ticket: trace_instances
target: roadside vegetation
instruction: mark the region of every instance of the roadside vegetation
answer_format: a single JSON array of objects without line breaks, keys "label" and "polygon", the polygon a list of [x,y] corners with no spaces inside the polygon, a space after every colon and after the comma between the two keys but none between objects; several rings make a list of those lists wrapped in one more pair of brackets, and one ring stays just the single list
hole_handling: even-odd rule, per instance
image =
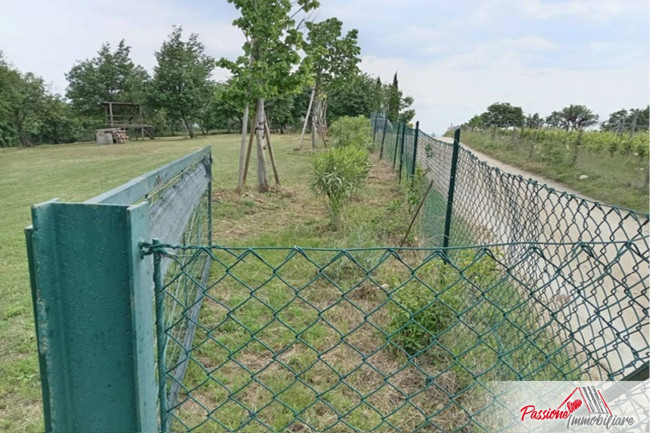
[{"label": "roadside vegetation", "polygon": [[598,117],[584,106],[569,106],[544,118],[537,114],[524,116],[520,107],[513,107],[508,104],[492,104],[486,112],[473,118],[464,125],[460,140],[475,149],[504,162],[562,183],[578,192],[603,203],[625,207],[648,214],[649,198],[648,191],[649,175],[648,152],[649,143],[648,126],[648,108],[635,110],[621,110],[611,114],[608,119],[600,124],[600,130],[587,130],[598,124]]}]

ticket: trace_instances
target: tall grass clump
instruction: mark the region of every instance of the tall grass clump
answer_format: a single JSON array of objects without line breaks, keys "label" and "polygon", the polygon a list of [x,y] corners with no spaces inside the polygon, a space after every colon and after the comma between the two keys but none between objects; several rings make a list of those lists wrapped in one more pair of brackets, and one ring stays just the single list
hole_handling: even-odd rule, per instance
[{"label": "tall grass clump", "polygon": [[332,138],[335,147],[353,147],[364,148],[370,151],[374,150],[374,144],[372,138],[372,132],[369,120],[363,116],[351,117],[347,115],[336,120],[329,129],[329,133]]},{"label": "tall grass clump", "polygon": [[314,159],[314,170],[311,182],[311,186],[315,193],[325,199],[330,220],[330,227],[335,230],[339,227],[340,213],[343,205],[363,184],[367,178],[370,167],[368,157],[368,151],[363,148],[347,146],[349,147],[335,147],[326,152],[319,155]]}]

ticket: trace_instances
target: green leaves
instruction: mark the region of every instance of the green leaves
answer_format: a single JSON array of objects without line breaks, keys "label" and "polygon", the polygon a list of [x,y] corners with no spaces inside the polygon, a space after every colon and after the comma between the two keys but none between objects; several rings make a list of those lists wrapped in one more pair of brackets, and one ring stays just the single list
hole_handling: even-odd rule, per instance
[{"label": "green leaves", "polygon": [[161,48],[155,55],[158,62],[154,69],[153,90],[151,97],[152,105],[164,109],[174,118],[183,119],[189,133],[193,137],[192,124],[199,116],[204,108],[209,105],[213,92],[213,84],[210,77],[215,65],[214,59],[204,54],[204,45],[198,41],[197,34],[191,34],[186,42],[182,40],[182,27],[175,27],[168,40],[163,43]]},{"label": "green leaves", "polygon": [[357,40],[359,32],[355,29],[348,32],[344,38],[342,34],[342,22],[336,18],[330,18],[319,23],[307,22],[305,27],[308,29],[307,42],[304,46],[304,50],[307,55],[307,59],[312,63],[314,77],[324,91],[328,92],[340,87],[343,81],[359,72],[358,67],[360,51]]},{"label": "green leaves", "polygon": [[311,186],[314,191],[325,199],[329,209],[332,229],[338,228],[341,206],[364,184],[369,171],[368,152],[363,148],[349,146],[347,147],[335,147],[324,153],[318,155],[314,161],[314,170],[311,182]]},{"label": "green leaves", "polygon": [[307,12],[317,7],[320,2],[311,0],[300,0],[294,3],[286,0],[228,0],[240,11],[241,16],[232,23],[241,29],[247,39],[243,46],[244,55],[233,61],[223,58],[218,61],[218,65],[229,70],[238,86],[247,91],[248,100],[268,99],[295,92],[302,88],[308,81],[308,69],[299,54],[303,42],[302,35],[296,27],[296,23],[293,17],[299,12]]},{"label": "green leaves", "polygon": [[101,103],[105,101],[142,102],[146,93],[145,88],[149,80],[147,72],[140,66],[135,65],[130,58],[130,48],[122,39],[115,50],[111,50],[110,44],[106,43],[101,46],[96,57],[84,60],[74,65],[66,75],[69,84],[65,95],[70,99],[73,109],[80,114],[94,116],[99,116],[103,114]]},{"label": "green leaves", "polygon": [[353,117],[344,116],[336,120],[328,130],[333,140],[335,146],[363,148],[363,149],[372,150],[374,144],[371,135],[371,127],[368,119],[363,116]]}]

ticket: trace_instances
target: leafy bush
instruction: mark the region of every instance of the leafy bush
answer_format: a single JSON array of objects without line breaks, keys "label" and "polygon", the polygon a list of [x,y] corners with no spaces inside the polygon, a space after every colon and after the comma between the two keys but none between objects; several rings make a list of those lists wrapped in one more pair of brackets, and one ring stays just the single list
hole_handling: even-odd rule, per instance
[{"label": "leafy bush", "polygon": [[[468,303],[479,302],[490,307],[479,315],[467,314],[463,319],[471,323],[473,319],[499,322],[503,317],[500,307],[486,302],[481,298],[477,298],[475,292],[465,287],[472,286],[482,289],[490,287],[499,281],[501,275],[495,268],[495,261],[489,257],[475,258],[472,251],[465,251],[452,255],[453,266],[441,258],[434,258],[418,269],[418,276],[426,285],[416,280],[412,281],[395,291],[391,297],[396,304],[391,304],[391,321],[389,329],[392,334],[391,341],[400,349],[412,355],[428,348],[437,339],[439,334],[451,327],[457,326],[457,313],[463,310]],[[462,270],[462,278],[470,285],[457,284],[460,277],[459,270]]]},{"label": "leafy bush", "polygon": [[371,125],[368,119],[362,116],[354,117],[345,116],[336,120],[328,130],[333,140],[334,146],[341,147],[351,147],[364,148],[372,151],[374,145],[372,141]]},{"label": "leafy bush", "polygon": [[332,227],[337,229],[339,220],[340,211],[343,204],[360,188],[367,177],[369,170],[368,152],[364,148],[350,147],[336,147],[317,156],[314,161],[314,171],[311,184],[313,190],[324,198],[328,206]]}]

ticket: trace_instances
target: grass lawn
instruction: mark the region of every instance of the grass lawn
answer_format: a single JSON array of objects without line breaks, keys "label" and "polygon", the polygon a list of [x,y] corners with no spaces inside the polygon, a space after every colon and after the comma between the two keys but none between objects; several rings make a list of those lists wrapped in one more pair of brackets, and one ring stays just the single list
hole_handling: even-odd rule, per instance
[{"label": "grass lawn", "polygon": [[[648,213],[649,200],[647,179],[648,157],[642,158],[617,154],[611,155],[605,150],[597,152],[587,149],[581,149],[574,167],[568,163],[570,151],[566,150],[563,161],[545,160],[536,146],[531,158],[531,146],[529,142],[516,140],[512,142],[509,137],[497,136],[493,141],[490,134],[462,131],[461,141],[477,150],[506,163],[562,183],[584,195],[604,203],[629,208],[642,213]],[[580,179],[580,175],[587,175],[587,179]]]},{"label": "grass lawn", "polygon": [[[0,262],[0,432],[42,432],[41,398],[35,337],[23,229],[30,224],[30,205],[57,197],[62,201],[82,201],[179,157],[207,145],[213,146],[214,239],[218,244],[241,245],[291,245],[316,246],[371,245],[378,241],[373,234],[364,234],[350,225],[342,232],[334,233],[327,231],[323,203],[314,197],[308,187],[312,152],[294,152],[298,139],[296,135],[276,136],[275,146],[283,188],[280,193],[263,195],[256,192],[254,164],[248,177],[249,191],[241,196],[234,193],[237,178],[239,139],[238,135],[217,135],[192,140],[176,138],[134,142],[122,145],[100,146],[92,143],[0,149]],[[390,174],[376,169],[372,174],[377,189],[358,198],[367,204],[364,208],[350,209],[351,220],[367,220],[367,209],[374,209],[376,214],[386,211],[383,204],[400,196]],[[384,244],[396,244],[400,240],[383,237]]]},{"label": "grass lawn", "polygon": [[99,146],[93,143],[49,146],[22,149],[10,148],[0,150],[0,276],[0,432],[42,432],[41,397],[31,301],[23,229],[31,222],[30,205],[57,197],[64,201],[82,201],[201,147],[212,144],[216,162],[215,175],[217,185],[232,184],[230,178],[236,167],[229,161],[235,161],[237,136],[215,136],[193,140],[176,139],[135,142],[123,145]]},{"label": "grass lawn", "polygon": [[[214,373],[231,391],[213,381],[207,386],[197,388],[194,397],[214,406],[219,398],[232,398],[232,390],[250,380],[250,372],[239,369],[222,349],[226,345],[238,353],[234,359],[251,367],[269,365],[268,349],[250,341],[250,332],[265,332],[267,344],[279,348],[290,345],[296,334],[272,319],[276,315],[304,332],[302,338],[320,351],[333,348],[321,357],[333,367],[320,364],[313,369],[305,368],[315,361],[316,352],[299,343],[280,360],[303,372],[303,379],[319,390],[327,390],[346,371],[348,383],[371,395],[372,403],[393,414],[389,420],[407,431],[421,423],[422,413],[404,401],[404,392],[415,394],[411,401],[430,413],[441,411],[442,421],[457,425],[466,421],[467,415],[453,404],[446,409],[445,394],[424,385],[429,375],[437,377],[436,384],[456,393],[473,384],[473,377],[510,377],[511,369],[500,370],[506,357],[525,377],[552,378],[558,371],[547,363],[551,359],[571,374],[577,368],[544,332],[534,331],[536,345],[522,344],[522,330],[532,334],[535,324],[525,303],[519,302],[517,289],[499,273],[498,265],[492,260],[467,258],[462,266],[466,283],[437,294],[415,279],[398,289],[400,283],[414,276],[396,259],[377,270],[377,278],[386,284],[355,288],[349,295],[357,305],[341,300],[340,287],[348,287],[361,276],[359,268],[343,259],[326,271],[329,280],[316,283],[297,300],[293,291],[276,281],[251,295],[245,286],[229,281],[215,288],[201,310],[200,322],[214,330],[198,332],[195,341],[206,340],[193,354],[204,367],[222,365]],[[283,185],[267,195],[256,193],[254,170],[249,174],[249,190],[235,195],[239,141],[237,135],[222,135],[192,140],[174,139],[138,142],[111,146],[88,144],[37,147],[32,149],[0,149],[0,218],[0,272],[0,432],[42,432],[41,397],[23,229],[30,222],[29,205],[57,197],[64,201],[81,201],[205,145],[213,145],[213,239],[216,244],[236,247],[271,246],[331,247],[335,248],[398,245],[409,223],[408,205],[389,168],[374,157],[368,183],[344,211],[342,229],[329,231],[324,205],[309,189],[313,152],[296,152],[297,135],[276,136],[275,150]],[[333,409],[347,414],[346,421],[364,431],[384,422],[377,411],[358,403],[359,395],[341,383],[322,397],[332,406],[314,405],[307,414],[311,424],[324,429],[332,424]],[[281,428],[293,419],[291,412],[307,408],[314,394],[302,385],[291,385],[295,374],[275,363],[258,377],[275,390],[292,409],[274,402],[264,414],[270,426]],[[442,288],[461,277],[438,257],[420,270],[418,277]],[[393,374],[391,381],[401,392],[382,384],[382,378],[371,372],[348,343],[377,354],[377,365]],[[264,281],[268,266],[251,258],[240,263],[237,273],[254,285]],[[252,406],[269,403],[269,391],[255,385],[235,394]],[[288,269],[287,281],[303,281],[315,271],[309,263],[296,259]],[[375,311],[376,325],[394,335],[402,351],[386,348],[386,336],[366,323],[362,311]],[[230,428],[238,426],[245,415],[237,405],[228,404],[218,414]],[[409,318],[417,313],[430,322],[427,328],[440,333],[439,344],[429,347],[427,332]],[[195,363],[188,368],[187,384],[197,386],[205,380],[205,370]],[[184,417],[192,424],[202,422],[201,408],[187,406]],[[450,307],[459,312],[472,298],[476,305],[465,313],[460,325]],[[250,329],[244,332],[238,323],[223,320],[228,310]],[[360,251],[358,260],[371,263],[378,253]],[[286,250],[265,253],[269,261],[280,261]],[[409,362],[407,353],[418,353],[419,369]],[[500,309],[510,310],[518,306],[505,324]],[[200,431],[223,431],[217,425],[208,423]],[[415,264],[424,257],[414,253],[404,258]],[[218,280],[223,269],[214,265],[211,279]],[[389,293],[410,310],[387,301]],[[491,335],[478,337],[474,330],[483,327]],[[498,357],[488,346],[499,348],[508,355]],[[341,422],[330,431],[350,431]],[[310,431],[296,423],[288,431]],[[323,314],[317,314],[305,301],[318,305]],[[489,294],[471,289],[476,287],[491,287]],[[249,425],[245,431],[260,431],[260,426]],[[550,358],[533,346],[546,348]],[[319,316],[330,321],[315,323]]]}]

